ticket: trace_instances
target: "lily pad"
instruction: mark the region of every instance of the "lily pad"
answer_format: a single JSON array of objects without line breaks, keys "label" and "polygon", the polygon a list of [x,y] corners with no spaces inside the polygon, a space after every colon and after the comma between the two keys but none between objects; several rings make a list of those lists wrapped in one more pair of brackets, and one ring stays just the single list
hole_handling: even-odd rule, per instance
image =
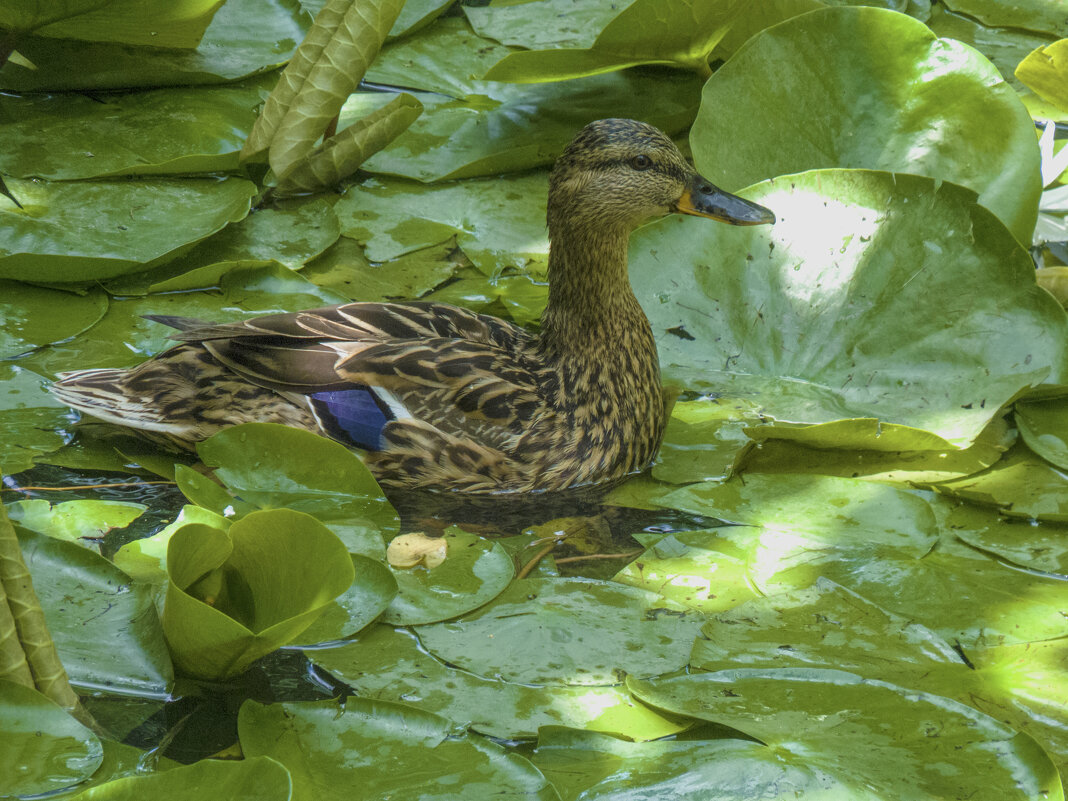
[{"label": "lily pad", "polygon": [[279,201],[276,207],[255,210],[243,219],[204,241],[179,258],[153,270],[112,280],[107,285],[109,292],[122,295],[180,291],[216,287],[227,273],[236,268],[244,268],[281,265],[291,270],[299,270],[303,264],[319,255],[337,240],[340,230],[329,199],[317,198]]},{"label": "lily pad", "polygon": [[303,37],[310,22],[287,0],[227,0],[217,11],[196,48],[191,50],[134,47],[118,44],[98,43],[88,46],[83,42],[39,36],[19,37],[18,49],[37,69],[6,69],[0,72],[0,88],[11,91],[97,90],[224,83],[285,64]]},{"label": "lily pad", "polygon": [[207,465],[216,468],[215,475],[240,501],[264,508],[286,508],[305,512],[329,523],[373,528],[381,532],[395,531],[398,526],[397,515],[371,474],[356,454],[340,444],[310,432],[270,423],[249,423],[225,429],[198,445],[198,453]]},{"label": "lily pad", "polygon": [[752,538],[753,530],[745,526],[676,533],[664,536],[613,577],[614,581],[657,593],[685,606],[707,614],[732,608],[760,596],[752,585],[749,570],[750,552],[746,545]]},{"label": "lily pad", "polygon": [[1068,526],[1015,518],[1005,518],[995,510],[963,502],[944,516],[944,525],[964,542],[979,550],[1025,568],[1068,578]]},{"label": "lily pad", "polygon": [[355,578],[349,555],[337,537],[314,518],[296,511],[277,509],[252,513],[233,524],[227,532],[200,524],[187,524],[172,535],[167,552],[168,587],[162,625],[176,665],[187,674],[214,679],[228,678],[243,672],[253,661],[298,637]]},{"label": "lily pad", "polygon": [[924,800],[938,797],[1035,798],[1060,791],[1055,767],[1034,740],[956,701],[835,670],[801,669],[739,669],[650,681],[628,680],[628,687],[644,702],[669,711],[730,726],[774,749],[787,764],[796,763],[821,771],[823,792],[843,797],[869,799],[887,798]]},{"label": "lily pad", "polygon": [[693,483],[698,481],[725,480],[733,473],[736,465],[752,443],[745,430],[746,426],[758,423],[760,419],[750,402],[743,399],[716,398],[705,401],[680,402],[673,407],[662,444],[651,474],[658,480],[679,484]]},{"label": "lily pad", "polygon": [[1043,99],[1053,104],[1063,111],[1068,111],[1068,39],[1062,39],[1045,47],[1038,48],[1027,56],[1016,68],[1015,76]]},{"label": "lily pad", "polygon": [[[378,561],[361,555],[349,553],[355,574],[352,584],[299,636],[300,641],[322,647],[353,637],[373,622],[389,605],[397,593],[397,583],[386,567]],[[286,646],[294,649],[301,646]]]},{"label": "lily pad", "polygon": [[83,547],[23,529],[17,529],[20,546],[61,660],[73,684],[97,690],[159,698],[168,694],[172,680],[172,668],[154,602],[154,589],[149,585],[136,583],[109,561]]},{"label": "lily pad", "polygon": [[[40,346],[70,338],[87,330],[104,315],[108,307],[107,295],[97,289],[81,295],[12,281],[0,281],[0,318],[5,322],[0,337],[0,359],[16,356]],[[62,308],[62,314],[55,314],[56,308]]]},{"label": "lily pad", "polygon": [[44,388],[45,381],[41,376],[13,364],[0,365],[0,379],[4,388],[0,395],[0,472],[7,474],[19,473],[33,465],[36,456],[57,450],[70,439],[63,429],[70,423],[67,411]]},{"label": "lily pad", "polygon": [[95,734],[51,700],[36,690],[11,681],[0,680],[0,715],[4,722],[0,735],[0,764],[7,766],[0,790],[6,796],[27,796],[55,792],[79,783],[95,772],[104,757],[101,742]]},{"label": "lily pad", "polygon": [[[609,116],[638,117],[674,134],[685,129],[695,117],[699,77],[656,69],[627,71],[556,83],[522,87],[475,79],[511,51],[473,33],[462,18],[443,20],[416,35],[385,47],[366,74],[366,81],[414,90],[425,113],[391,144],[362,165],[366,170],[428,181],[499,174],[550,164],[581,127],[593,120]],[[382,101],[374,96],[354,95],[343,112],[343,121],[359,116]]]},{"label": "lily pad", "polygon": [[997,0],[947,0],[946,6],[953,11],[979,20],[985,25],[993,27],[1013,28],[1061,35],[1065,29],[1065,20],[1061,4],[1044,0],[1014,0],[1010,3],[1004,3]]},{"label": "lily pad", "polygon": [[575,578],[569,579],[518,579],[491,604],[456,621],[420,627],[416,631],[424,647],[441,660],[483,677],[496,677],[515,683],[563,686],[618,684],[624,675],[653,676],[677,670],[685,664],[701,617],[654,593],[608,582]]},{"label": "lily pad", "polygon": [[[773,176],[831,167],[865,168],[923,175],[969,187],[979,194],[979,203],[995,212],[1021,243],[1030,244],[1041,186],[1037,143],[1029,115],[1010,86],[984,57],[953,39],[938,40],[925,25],[905,15],[872,7],[826,8],[790,19],[755,36],[707,82],[691,140],[697,169],[732,191]],[[808,132],[807,136],[781,138],[783,126]],[[884,43],[879,49],[870,47],[872,40]],[[984,125],[973,125],[979,115]]]},{"label": "lily pad", "polygon": [[636,740],[658,739],[680,731],[684,727],[639,704],[620,687],[533,687],[481,677],[450,667],[424,651],[412,632],[378,624],[360,634],[344,647],[305,652],[313,663],[351,685],[362,698],[398,702],[443,716],[456,724],[500,739],[533,738],[543,725],[561,725],[613,733]]},{"label": "lily pad", "polygon": [[1024,442],[1033,452],[1060,469],[1068,469],[1068,402],[1064,398],[1050,401],[1035,401],[1016,404],[1014,419]]},{"label": "lily pad", "polygon": [[[49,282],[86,282],[145,269],[177,255],[182,247],[193,244],[245,216],[256,185],[242,179],[157,179],[153,181],[94,181],[63,183],[46,183],[6,178],[7,187],[23,206],[20,210],[9,198],[0,196],[0,277]],[[175,226],[174,219],[182,218],[182,225]]]},{"label": "lily pad", "polygon": [[75,500],[51,505],[48,501],[36,499],[12,503],[7,506],[7,514],[11,520],[25,528],[60,539],[84,545],[92,545],[81,540],[100,540],[111,530],[125,528],[148,508],[144,504],[106,500]]},{"label": "lily pad", "polygon": [[1002,459],[987,470],[969,477],[942,482],[930,486],[936,491],[977,503],[996,507],[1007,516],[1063,523],[1068,523],[1068,472],[1034,456],[1029,449],[1019,444]]},{"label": "lily pad", "polygon": [[343,236],[319,257],[305,265],[301,275],[317,284],[341,293],[351,300],[376,301],[415,299],[423,296],[449,279],[466,259],[451,242],[415,251],[385,262],[372,263],[366,256],[362,247],[352,238]]},{"label": "lily pad", "polygon": [[[823,170],[766,181],[747,195],[775,211],[779,219],[773,228],[732,229],[693,218],[673,217],[641,230],[631,238],[631,278],[652,325],[667,378],[701,390],[752,400],[763,414],[780,421],[811,425],[856,417],[857,423],[839,426],[829,444],[844,448],[904,450],[916,447],[916,429],[933,433],[924,449],[968,446],[1007,402],[1044,378],[1053,383],[1065,380],[1068,321],[1063,309],[1035,283],[1032,261],[1000,223],[967,189],[920,177],[854,170]],[[799,436],[803,428],[782,429],[780,436]],[[686,330],[688,338],[664,334],[672,330]]]},{"label": "lily pad", "polygon": [[590,48],[603,28],[620,12],[617,4],[608,2],[576,2],[572,0],[542,0],[536,3],[497,4],[492,6],[465,6],[463,11],[472,27],[480,36],[492,39],[506,45],[532,50],[569,47],[578,48]]},{"label": "lily pad", "polygon": [[335,207],[342,233],[365,245],[365,254],[371,261],[383,262],[417,250],[446,242],[456,236],[456,243],[484,274],[497,275],[507,266],[544,274],[547,266],[548,238],[544,222],[548,173],[539,172],[519,177],[478,179],[430,187],[392,179],[373,179],[351,188]]},{"label": "lily pad", "polygon": [[238,165],[237,156],[254,120],[264,80],[238,86],[219,88],[175,88],[92,98],[76,95],[0,97],[0,115],[14,121],[0,128],[0,171],[13,177],[69,180],[125,175],[165,175],[235,171]]},{"label": "lily pad", "polygon": [[828,783],[822,772],[800,760],[786,760],[781,753],[758,742],[739,739],[683,739],[645,743],[625,742],[603,734],[548,727],[540,732],[532,761],[565,797],[593,801],[636,801],[655,798],[676,801],[734,801],[745,797],[784,801],[789,798],[816,797],[826,790]]},{"label": "lily pad", "polygon": [[395,625],[413,625],[434,623],[461,615],[486,604],[501,594],[509,585],[514,574],[513,560],[500,545],[451,526],[442,538],[446,550],[445,561],[435,567],[389,568],[397,582],[398,593],[383,616],[385,622]]},{"label": "lily pad", "polygon": [[[510,55],[486,74],[488,80],[524,82],[562,80],[617,70],[642,64],[666,64],[694,71],[705,77],[711,73],[708,63],[710,54],[729,29],[742,4],[738,2],[714,3],[695,3],[691,0],[634,0],[622,8],[605,26],[588,47],[555,47],[551,49],[520,51]],[[528,24],[537,25],[530,17],[547,16],[556,10],[536,4],[527,13]]]},{"label": "lily pad", "polygon": [[289,801],[292,797],[293,784],[288,771],[276,761],[268,757],[247,757],[241,760],[227,760],[205,759],[193,764],[175,767],[164,772],[126,776],[90,788],[77,797],[85,801],[137,801],[148,798],[164,801],[198,801],[208,795],[235,801]]},{"label": "lily pad", "polygon": [[456,736],[455,726],[442,717],[399,704],[350,697],[341,703],[331,700],[313,703],[261,705],[249,700],[242,706],[238,722],[241,745],[246,756],[268,755],[287,766],[293,778],[294,796],[330,801],[354,798],[418,798],[422,800],[492,797],[501,801],[554,801],[559,797],[545,779],[528,761],[487,740]]}]

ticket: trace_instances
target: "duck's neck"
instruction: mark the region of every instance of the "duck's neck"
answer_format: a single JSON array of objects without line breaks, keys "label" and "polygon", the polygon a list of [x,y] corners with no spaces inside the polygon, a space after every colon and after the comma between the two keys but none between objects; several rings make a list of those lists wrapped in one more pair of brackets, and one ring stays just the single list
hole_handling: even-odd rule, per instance
[{"label": "duck's neck", "polygon": [[631,289],[627,269],[628,231],[581,230],[559,223],[553,226],[548,269],[549,289],[548,303],[542,316],[541,347],[558,360],[566,362],[574,358],[588,361],[592,349],[617,352],[620,347],[639,345],[642,356],[655,360],[655,350],[648,322]]}]

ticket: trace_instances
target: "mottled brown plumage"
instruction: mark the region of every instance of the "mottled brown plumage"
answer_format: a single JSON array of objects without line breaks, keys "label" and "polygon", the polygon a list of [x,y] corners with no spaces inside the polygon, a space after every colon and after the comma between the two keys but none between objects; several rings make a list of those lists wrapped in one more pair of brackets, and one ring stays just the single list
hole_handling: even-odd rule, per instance
[{"label": "mottled brown plumage", "polygon": [[179,345],[131,370],[86,370],[66,374],[52,387],[58,398],[87,413],[187,446],[228,425],[251,421],[279,422],[319,432],[352,444],[352,425],[323,411],[318,394],[368,388],[388,417],[366,461],[383,484],[480,492],[558,490],[619,479],[650,464],[663,436],[664,415],[657,355],[651,329],[631,289],[627,273],[627,241],[634,227],[675,210],[744,225],[771,222],[771,212],[720,191],[692,171],[668,137],[653,127],[629,120],[600,120],[585,127],[560,156],[550,176],[548,223],[550,236],[549,297],[538,335],[497,318],[438,303],[355,303],[216,326],[177,318],[156,318],[179,329]]}]

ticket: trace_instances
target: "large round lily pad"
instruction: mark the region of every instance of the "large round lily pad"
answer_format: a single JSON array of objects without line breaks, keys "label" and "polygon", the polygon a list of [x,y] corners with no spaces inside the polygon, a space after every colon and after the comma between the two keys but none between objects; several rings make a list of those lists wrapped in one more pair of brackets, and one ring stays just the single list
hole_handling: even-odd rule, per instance
[{"label": "large round lily pad", "polygon": [[672,712],[731,726],[780,752],[787,761],[798,761],[822,771],[828,797],[922,801],[933,798],[1029,799],[1060,791],[1056,769],[1035,741],[988,716],[955,701],[841,671],[800,668],[792,670],[738,669],[652,681],[628,680],[628,686],[642,701]]},{"label": "large round lily pad", "polygon": [[667,719],[634,700],[622,687],[534,687],[477,676],[447,665],[424,651],[412,631],[378,624],[359,634],[351,643],[337,648],[309,650],[306,654],[310,661],[351,685],[361,697],[402,703],[437,714],[468,728],[500,739],[533,738],[542,726],[563,725],[618,734],[634,740],[650,740],[674,734],[686,725]]},{"label": "large round lily pad", "polygon": [[[842,425],[820,445],[875,450],[916,450],[917,429],[929,432],[923,450],[970,445],[1002,406],[1027,387],[1042,381],[1062,382],[1068,374],[1068,316],[1035,282],[1032,261],[995,216],[980,205],[970,190],[920,177],[855,170],[821,170],[772,180],[753,189],[748,196],[776,212],[779,221],[771,228],[736,229],[694,218],[673,217],[637,232],[631,246],[631,279],[653,326],[666,376],[694,389],[750,398],[775,420],[809,424],[856,418],[856,424]],[[778,436],[797,438],[804,429],[775,428]]]},{"label": "large round lily pad", "polygon": [[491,604],[459,620],[416,628],[422,644],[438,658],[484,677],[498,677],[517,683],[561,685],[600,685],[620,683],[624,675],[653,676],[677,670],[685,664],[701,617],[654,593],[610,582],[576,579],[524,579],[516,581]]},{"label": "large round lily pad", "polygon": [[400,704],[349,697],[342,703],[332,700],[311,703],[262,705],[249,700],[241,708],[238,723],[241,746],[246,756],[266,755],[281,762],[291,772],[295,798],[315,798],[324,801],[349,801],[354,798],[442,800],[492,798],[502,801],[556,801],[558,796],[540,773],[524,759],[483,738],[462,737],[454,724],[438,716]]},{"label": "large round lily pad", "polygon": [[[817,168],[850,167],[919,174],[967,186],[980,194],[979,202],[995,212],[1020,242],[1030,244],[1041,186],[1038,150],[1030,115],[994,66],[968,46],[951,39],[938,39],[925,25],[905,15],[865,6],[817,10],[788,20],[756,35],[707,82],[691,139],[697,168],[732,191],[765,178]],[[804,134],[782,136],[786,129]]]}]

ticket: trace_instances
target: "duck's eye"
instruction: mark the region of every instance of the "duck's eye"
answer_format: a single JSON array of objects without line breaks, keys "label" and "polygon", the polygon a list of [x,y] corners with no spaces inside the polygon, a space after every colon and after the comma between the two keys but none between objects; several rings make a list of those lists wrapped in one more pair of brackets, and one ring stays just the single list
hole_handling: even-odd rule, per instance
[{"label": "duck's eye", "polygon": [[646,170],[652,166],[652,161],[650,157],[641,153],[640,155],[635,156],[629,161],[632,167],[637,170]]}]

